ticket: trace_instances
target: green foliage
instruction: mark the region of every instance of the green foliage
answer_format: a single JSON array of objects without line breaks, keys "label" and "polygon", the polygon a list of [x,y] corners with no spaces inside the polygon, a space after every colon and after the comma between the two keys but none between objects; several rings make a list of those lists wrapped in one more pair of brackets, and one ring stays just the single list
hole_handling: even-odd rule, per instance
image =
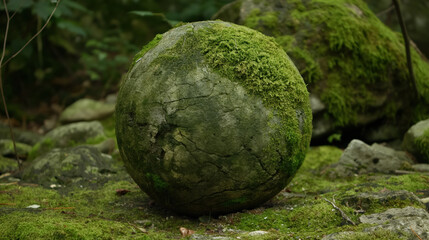
[{"label": "green foliage", "polygon": [[[202,20],[207,19],[223,5],[232,0],[220,0],[197,1],[183,0],[179,1],[165,0],[156,1],[126,0],[91,1],[77,0],[61,0],[58,8],[50,23],[41,35],[34,40],[24,51],[6,65],[4,69],[6,98],[16,102],[25,107],[39,107],[41,101],[54,99],[61,105],[67,105],[78,98],[88,95],[98,98],[108,93],[116,91],[122,75],[127,71],[130,61],[140,47],[151,40],[157,34],[166,31],[177,22],[171,20],[185,21]],[[22,47],[40,28],[55,6],[54,2],[47,0],[9,0],[7,2],[10,13],[17,12],[12,20],[6,51],[6,59]],[[0,18],[0,25],[5,26],[6,20],[3,13]],[[24,118],[23,113],[15,112],[12,117],[19,118]],[[0,41],[3,41],[4,34],[0,34]],[[0,11],[4,9],[0,3]],[[15,96],[27,96],[22,98]]]}]

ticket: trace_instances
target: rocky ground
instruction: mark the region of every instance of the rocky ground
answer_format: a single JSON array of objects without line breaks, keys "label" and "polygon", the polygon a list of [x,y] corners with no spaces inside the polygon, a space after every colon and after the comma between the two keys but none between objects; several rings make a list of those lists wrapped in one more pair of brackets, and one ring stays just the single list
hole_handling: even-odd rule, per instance
[{"label": "rocky ground", "polygon": [[[428,123],[419,123],[417,132],[409,131],[404,146],[409,152],[399,151],[400,146],[381,144],[370,145],[358,140],[351,141],[345,149],[329,146],[311,147],[301,168],[290,184],[275,197],[258,208],[245,210],[221,216],[203,216],[195,218],[179,215],[161,208],[139,189],[123,168],[116,146],[112,103],[85,100],[72,105],[60,118],[62,124],[43,135],[23,131],[15,131],[20,159],[25,159],[22,171],[18,171],[18,166],[13,158],[14,152],[6,126],[0,127],[0,153],[0,239],[231,239],[429,239],[429,165],[424,153],[418,153],[427,140],[409,140],[423,135],[429,127]],[[96,109],[101,109],[101,113],[87,112],[79,116],[71,111],[80,111],[79,103],[87,110],[90,104],[97,104]]]}]

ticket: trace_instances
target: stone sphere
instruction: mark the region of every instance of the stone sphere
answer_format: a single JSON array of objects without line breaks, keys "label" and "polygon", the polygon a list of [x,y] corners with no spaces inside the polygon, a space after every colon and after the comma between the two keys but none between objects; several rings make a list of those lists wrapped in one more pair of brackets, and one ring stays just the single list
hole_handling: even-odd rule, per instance
[{"label": "stone sphere", "polygon": [[180,213],[195,216],[208,214],[215,215],[254,207],[270,199],[285,187],[290,181],[302,163],[310,142],[312,117],[307,90],[302,78],[292,62],[283,50],[269,37],[249,28],[220,21],[206,21],[185,24],[158,36],[137,54],[127,75],[121,84],[116,107],[116,132],[120,153],[128,172],[139,186],[160,205]]}]

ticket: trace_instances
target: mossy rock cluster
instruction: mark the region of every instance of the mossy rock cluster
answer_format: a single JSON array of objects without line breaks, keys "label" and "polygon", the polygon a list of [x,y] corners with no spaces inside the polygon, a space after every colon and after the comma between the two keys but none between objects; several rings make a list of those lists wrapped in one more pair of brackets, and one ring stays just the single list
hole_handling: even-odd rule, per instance
[{"label": "mossy rock cluster", "polygon": [[284,188],[301,165],[310,142],[312,117],[307,90],[298,70],[278,44],[271,38],[249,28],[219,21],[208,21],[182,25],[158,36],[137,55],[128,74],[120,88],[116,110],[116,132],[120,153],[128,171],[139,186],[157,202],[166,207],[182,213],[192,215],[217,214],[254,207],[268,200]]},{"label": "mossy rock cluster", "polygon": [[412,56],[419,100],[414,100],[414,92],[408,72],[402,35],[387,28],[369,9],[362,0],[238,0],[222,8],[214,17],[220,19],[241,24],[260,31],[269,36],[273,36],[284,49],[296,65],[308,86],[310,94],[323,103],[326,108],[315,116],[313,134],[315,138],[325,138],[331,134],[337,133],[369,141],[377,141],[402,138],[403,134],[411,124],[428,116],[429,92],[429,64],[412,48]]}]

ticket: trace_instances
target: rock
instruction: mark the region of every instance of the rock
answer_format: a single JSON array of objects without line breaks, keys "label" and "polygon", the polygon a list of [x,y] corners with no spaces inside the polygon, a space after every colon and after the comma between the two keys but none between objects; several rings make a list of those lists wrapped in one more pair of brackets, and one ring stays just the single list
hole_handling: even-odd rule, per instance
[{"label": "rock", "polygon": [[[3,156],[11,157],[15,157],[15,153],[13,143],[13,141],[8,139],[1,139],[0,142],[0,154]],[[17,142],[15,143],[16,147],[17,153],[20,158],[26,158],[31,150],[32,148],[31,146],[23,143]]]},{"label": "rock", "polygon": [[[339,240],[360,239],[379,239],[400,240],[405,240],[403,236],[395,232],[385,229],[377,229],[373,231],[360,232],[356,232],[348,231],[330,234],[322,238],[322,240]],[[410,238],[410,240],[414,239],[415,238]]]},{"label": "rock", "polygon": [[96,148],[101,152],[107,154],[109,154],[113,152],[116,146],[115,140],[111,138],[109,138],[100,143],[93,145]]},{"label": "rock", "polygon": [[343,153],[339,161],[332,166],[334,170],[333,172],[339,176],[349,176],[354,174],[377,173],[391,173],[404,167],[404,166],[412,164],[412,160],[405,152],[397,151],[379,144],[374,144],[370,146],[359,140],[356,139],[351,141]]},{"label": "rock", "polygon": [[127,170],[139,186],[158,203],[177,212],[189,215],[215,215],[254,207],[268,200],[285,187],[302,163],[311,137],[311,112],[308,93],[302,80],[292,62],[273,40],[256,31],[238,25],[217,21],[208,21],[185,24],[157,37],[136,56],[132,66],[120,89],[116,109],[116,131],[119,149]]},{"label": "rock", "polygon": [[219,236],[213,236],[198,234],[194,234],[190,236],[190,239],[197,240],[233,240],[234,238]]},{"label": "rock", "polygon": [[429,119],[418,122],[409,129],[404,136],[402,147],[404,150],[409,152],[415,156],[420,162],[429,163]]},{"label": "rock", "polygon": [[377,213],[369,215],[364,215],[360,217],[360,221],[363,223],[373,224],[378,225],[365,229],[368,231],[373,231],[380,228],[388,230],[395,231],[399,233],[405,233],[409,239],[417,239],[413,231],[423,239],[429,239],[429,213],[424,210],[425,209],[410,207],[406,207],[404,208],[393,208],[381,213]]},{"label": "rock", "polygon": [[429,172],[429,164],[413,164],[411,167],[414,171],[419,172]]},{"label": "rock", "polygon": [[357,193],[351,196],[345,197],[342,200],[342,204],[357,209],[369,210],[381,205],[384,206],[397,206],[399,203],[403,204],[419,206],[423,207],[423,205],[419,198],[413,193],[405,190],[401,190],[399,191],[373,192],[367,192]]},{"label": "rock", "polygon": [[0,175],[7,172],[10,172],[18,170],[18,164],[15,159],[8,158],[2,157],[0,155]]},{"label": "rock", "polygon": [[[13,128],[14,138],[15,136],[15,141],[29,145],[33,146],[34,145],[41,140],[42,136],[36,133],[29,131]],[[9,140],[11,139],[9,127],[6,125],[0,124],[0,139],[5,139]]]},{"label": "rock", "polygon": [[96,148],[87,146],[79,146],[74,148],[54,149],[47,153],[34,159],[29,166],[25,168],[22,177],[22,181],[36,183],[48,188],[52,184],[67,185],[65,186],[76,185],[81,185],[98,184],[107,182],[109,175],[117,171],[113,166],[113,161],[111,157],[100,153]]},{"label": "rock", "polygon": [[326,108],[313,117],[313,139],[320,142],[330,135],[341,131],[343,139],[359,138],[368,142],[379,141],[388,141],[402,137],[406,130],[416,120],[411,116],[429,116],[429,64],[416,53],[412,63],[420,68],[415,75],[421,100],[414,104],[410,94],[413,90],[407,75],[403,73],[408,71],[401,37],[386,26],[379,20],[363,1],[342,0],[338,1],[292,0],[237,0],[222,8],[213,18],[241,24],[260,31],[265,34],[273,37],[284,49],[296,65],[303,77],[312,96],[318,98]]},{"label": "rock", "polygon": [[251,236],[253,237],[254,236],[261,236],[269,233],[266,231],[253,231],[251,232],[250,232],[246,235]]},{"label": "rock", "polygon": [[49,132],[45,135],[44,140],[49,139],[53,141],[55,147],[67,147],[78,144],[84,143],[90,139],[101,138],[106,138],[103,127],[100,122],[96,121],[90,122],[81,122],[64,125],[56,128]]},{"label": "rock", "polygon": [[[47,152],[53,148],[62,148],[75,146],[79,144],[84,144],[90,142],[94,142],[99,143],[107,138],[104,132],[103,127],[100,122],[96,121],[90,122],[83,122],[73,123],[61,126],[54,129],[47,133],[40,142],[35,145],[30,152],[28,157],[30,160],[35,158],[40,155]],[[100,145],[101,148],[106,147]]]},{"label": "rock", "polygon": [[105,99],[105,103],[110,104],[111,104],[115,105],[117,101],[117,94],[110,94],[108,95],[107,95]]},{"label": "rock", "polygon": [[101,101],[97,101],[90,99],[80,99],[68,107],[61,113],[60,118],[60,122],[65,123],[77,122],[82,121],[86,121],[99,120],[110,116],[114,113],[115,105],[114,103],[106,103]]},{"label": "rock", "polygon": [[313,115],[314,115],[325,110],[326,108],[325,104],[323,104],[323,103],[318,97],[311,94],[310,95],[310,103]]}]

